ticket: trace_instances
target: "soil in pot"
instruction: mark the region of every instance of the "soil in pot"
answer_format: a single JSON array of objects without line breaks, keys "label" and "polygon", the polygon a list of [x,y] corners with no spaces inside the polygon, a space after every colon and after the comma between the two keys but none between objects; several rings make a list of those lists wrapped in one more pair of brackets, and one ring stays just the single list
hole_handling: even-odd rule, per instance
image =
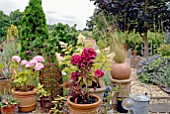
[{"label": "soil in pot", "polygon": [[128,111],[129,110],[125,110],[122,106],[122,103],[125,98],[126,97],[117,97],[117,108],[116,108],[118,112],[123,113],[127,113]]},{"label": "soil in pot", "polygon": [[[78,99],[76,104],[92,104],[98,101],[99,100],[95,97],[91,96],[91,98],[90,96],[88,100],[82,99],[80,96]],[[70,98],[70,101],[74,103],[75,102],[75,98]]]},{"label": "soil in pot", "polygon": [[70,99],[72,99],[72,96],[69,96],[67,100],[67,102],[70,108],[70,114],[98,114],[98,106],[99,108],[101,101],[102,103],[102,99],[98,96],[93,94],[92,97],[93,95],[92,100],[94,97],[94,100],[97,99],[97,102],[90,104],[77,104],[71,101]]}]

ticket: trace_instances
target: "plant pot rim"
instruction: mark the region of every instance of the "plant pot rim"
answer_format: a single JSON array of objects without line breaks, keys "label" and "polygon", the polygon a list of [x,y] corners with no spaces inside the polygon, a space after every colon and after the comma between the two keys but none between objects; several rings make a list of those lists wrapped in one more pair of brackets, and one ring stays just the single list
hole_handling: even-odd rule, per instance
[{"label": "plant pot rim", "polygon": [[102,101],[102,100],[99,96],[92,94],[92,96],[98,99],[98,101],[94,103],[90,104],[80,104],[72,103],[74,102],[70,101],[70,98],[72,98],[72,96],[68,96],[67,101],[68,105],[71,107],[78,109],[83,109],[84,110],[98,107]]},{"label": "plant pot rim", "polygon": [[34,89],[33,91],[28,91],[24,92],[20,91],[15,91],[13,87],[11,91],[13,94],[22,95],[27,95],[36,94],[38,90]]},{"label": "plant pot rim", "polygon": [[106,86],[105,88],[103,87],[99,88],[95,88],[97,89],[95,91],[94,88],[89,88],[89,91],[92,92],[102,92],[106,90]]},{"label": "plant pot rim", "polygon": [[2,107],[0,107],[0,109],[5,108],[12,108],[17,106],[19,104],[10,104],[10,106]]}]

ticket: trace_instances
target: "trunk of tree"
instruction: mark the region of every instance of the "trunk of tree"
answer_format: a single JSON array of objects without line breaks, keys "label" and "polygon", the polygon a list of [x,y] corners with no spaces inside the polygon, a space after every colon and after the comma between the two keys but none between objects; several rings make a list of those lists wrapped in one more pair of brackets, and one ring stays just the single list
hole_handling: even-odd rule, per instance
[{"label": "trunk of tree", "polygon": [[150,56],[149,55],[148,43],[147,32],[145,32],[142,38],[143,39],[144,47],[144,56],[146,57]]}]

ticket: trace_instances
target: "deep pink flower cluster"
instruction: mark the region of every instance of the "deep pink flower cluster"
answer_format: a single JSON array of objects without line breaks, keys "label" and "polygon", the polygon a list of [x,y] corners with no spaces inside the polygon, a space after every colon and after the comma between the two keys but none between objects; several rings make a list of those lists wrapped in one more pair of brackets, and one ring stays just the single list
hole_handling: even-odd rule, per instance
[{"label": "deep pink flower cluster", "polygon": [[[96,59],[97,54],[93,48],[85,48],[82,53],[83,54],[78,55],[80,54],[76,54],[72,56],[71,60],[71,64],[75,66],[79,66],[78,67],[79,70],[75,72],[72,72],[71,77],[72,80],[77,80],[79,76],[80,76],[84,77],[91,74],[91,70],[93,66],[94,62],[94,59]],[[97,69],[93,75],[97,77],[99,77],[99,78],[104,76],[104,72],[102,70],[98,69]]]}]

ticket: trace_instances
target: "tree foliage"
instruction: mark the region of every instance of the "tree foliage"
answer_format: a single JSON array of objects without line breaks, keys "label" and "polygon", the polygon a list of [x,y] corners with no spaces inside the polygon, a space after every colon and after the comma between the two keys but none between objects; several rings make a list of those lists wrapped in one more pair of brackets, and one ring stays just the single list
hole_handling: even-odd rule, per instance
[{"label": "tree foliage", "polygon": [[24,12],[24,15],[22,21],[21,44],[21,53],[20,53],[22,58],[28,58],[38,54],[41,55],[41,49],[43,48],[44,44],[44,43],[48,38],[48,29],[46,23],[45,13],[43,11],[42,5],[41,7],[42,1],[40,0],[30,0],[29,3],[29,4],[26,8]]},{"label": "tree foliage", "polygon": [[77,36],[78,36],[76,28],[76,25],[72,27],[71,27],[67,24],[57,23],[59,24],[54,25],[54,26],[50,34],[50,38],[49,42],[53,43],[55,45],[51,45],[51,48],[54,47],[56,48],[55,51],[60,52],[61,52],[62,48],[60,47],[59,42],[63,42],[68,44],[68,45],[72,44],[70,45],[76,46],[77,40]]},{"label": "tree foliage", "polygon": [[156,30],[165,30],[170,29],[170,11],[167,10],[168,7],[167,6],[168,0],[95,0],[95,3],[98,7],[98,11],[102,11],[103,10],[108,13],[116,16],[118,23],[118,27],[122,30],[131,30],[135,28],[135,29],[141,33],[145,32],[149,29]]},{"label": "tree foliage", "polygon": [[145,56],[148,56],[148,43],[147,34],[148,30],[153,31],[165,31],[170,30],[170,12],[168,9],[168,4],[169,4],[168,0],[124,0],[91,0],[96,2],[93,3],[98,6],[98,8],[97,12],[103,11],[108,14],[114,15],[117,21],[117,28],[118,28],[123,31],[128,30],[128,31],[132,31],[134,29],[142,35],[140,36],[142,36],[145,49]]},{"label": "tree foliage", "polygon": [[9,21],[10,22],[9,16],[7,15],[2,11],[0,11],[0,41],[3,41],[5,38],[7,34],[7,30],[10,25]]}]

